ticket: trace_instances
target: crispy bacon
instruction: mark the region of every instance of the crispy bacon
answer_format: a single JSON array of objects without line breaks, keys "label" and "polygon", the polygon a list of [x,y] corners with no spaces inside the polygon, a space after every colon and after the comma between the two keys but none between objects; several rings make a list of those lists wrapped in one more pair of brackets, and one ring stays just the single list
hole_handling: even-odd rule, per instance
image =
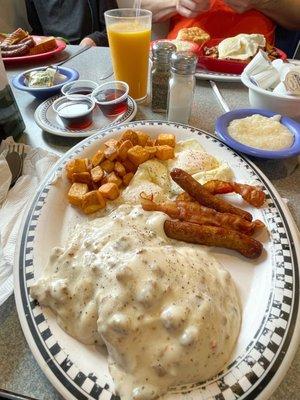
[{"label": "crispy bacon", "polygon": [[207,182],[202,186],[206,189],[213,195],[218,194],[223,194],[230,193],[234,192],[241,195],[244,200],[250,204],[255,207],[260,207],[264,204],[265,200],[265,195],[263,191],[259,188],[254,186],[232,182],[228,182],[217,180],[212,180]]},{"label": "crispy bacon", "polygon": [[183,221],[196,223],[202,225],[208,225],[220,227],[226,227],[243,233],[251,236],[257,228],[258,229],[264,226],[262,222],[258,220],[251,222],[244,219],[234,214],[224,213],[220,213],[214,210],[201,205],[196,202],[179,201],[173,202],[171,201],[158,204],[154,202],[151,196],[148,198],[143,192],[141,195],[141,203],[144,210],[149,211],[160,211],[165,213],[171,218],[177,219]]}]

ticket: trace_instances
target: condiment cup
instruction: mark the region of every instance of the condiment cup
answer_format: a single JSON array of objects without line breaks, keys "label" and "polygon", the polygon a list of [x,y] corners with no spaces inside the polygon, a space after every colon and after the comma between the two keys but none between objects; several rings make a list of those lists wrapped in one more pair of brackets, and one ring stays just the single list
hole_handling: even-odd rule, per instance
[{"label": "condiment cup", "polygon": [[99,107],[105,116],[112,117],[123,113],[127,110],[128,104],[128,98],[129,88],[128,84],[122,81],[112,81],[103,84],[93,91],[91,97]]},{"label": "condiment cup", "polygon": [[260,73],[264,71],[270,67],[271,63],[267,55],[264,51],[260,50],[258,52],[249,64],[245,67],[244,71],[248,76],[252,76]]},{"label": "condiment cup", "polygon": [[52,106],[54,111],[56,112],[65,126],[70,129],[78,130],[87,128],[92,123],[93,119],[93,110],[95,106],[94,100],[88,96],[84,95],[74,95],[72,96],[63,96],[54,101]]},{"label": "condiment cup", "polygon": [[91,95],[94,90],[100,86],[95,82],[90,80],[76,80],[78,81],[71,82],[64,85],[61,89],[61,93],[65,96],[67,97],[75,95]]},{"label": "condiment cup", "polygon": [[264,89],[274,88],[280,81],[279,73],[278,72],[274,67],[270,65],[268,68],[261,72],[257,74],[250,76],[250,80],[258,86]]}]

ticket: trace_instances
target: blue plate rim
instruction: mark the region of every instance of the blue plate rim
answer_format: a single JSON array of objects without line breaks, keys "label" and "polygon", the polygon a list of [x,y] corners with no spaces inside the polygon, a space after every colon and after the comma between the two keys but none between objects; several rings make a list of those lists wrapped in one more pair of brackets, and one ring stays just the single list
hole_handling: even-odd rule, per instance
[{"label": "blue plate rim", "polygon": [[12,82],[13,86],[17,89],[19,90],[31,92],[31,91],[35,92],[39,92],[41,93],[46,92],[52,90],[60,89],[63,85],[67,83],[78,79],[79,77],[79,72],[73,68],[63,67],[58,66],[58,70],[62,72],[64,71],[69,73],[69,76],[67,80],[56,85],[50,87],[42,88],[27,87],[22,83],[20,81],[24,76],[25,73],[46,68],[42,66],[42,67],[33,68],[25,71],[13,77]]},{"label": "blue plate rim", "polygon": [[291,147],[282,150],[272,151],[264,150],[245,145],[237,141],[230,136],[227,129],[230,122],[235,119],[240,119],[255,114],[259,114],[267,117],[271,117],[279,114],[268,110],[264,109],[246,108],[230,111],[220,116],[216,121],[215,126],[215,130],[218,136],[229,146],[238,151],[257,158],[276,159],[282,159],[300,155],[300,123],[286,116],[282,116],[280,122],[288,128],[294,134],[294,141]]}]

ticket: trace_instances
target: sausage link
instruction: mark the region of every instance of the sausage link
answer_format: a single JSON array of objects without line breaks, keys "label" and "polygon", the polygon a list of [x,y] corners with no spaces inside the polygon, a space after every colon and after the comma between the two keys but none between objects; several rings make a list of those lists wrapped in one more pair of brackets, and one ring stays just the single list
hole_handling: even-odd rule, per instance
[{"label": "sausage link", "polygon": [[207,207],[215,209],[216,211],[234,214],[239,216],[249,221],[252,221],[252,215],[246,211],[235,207],[226,201],[220,198],[213,195],[198,182],[190,175],[184,171],[178,168],[174,168],[170,173],[173,180],[184,190],[191,196],[197,200],[201,204]]},{"label": "sausage link", "polygon": [[164,230],[166,235],[170,238],[190,243],[221,247],[229,249],[235,250],[244,256],[253,259],[257,258],[261,255],[263,247],[261,243],[250,237],[241,233],[226,228],[202,225],[195,224],[195,223],[166,220],[164,224]]}]

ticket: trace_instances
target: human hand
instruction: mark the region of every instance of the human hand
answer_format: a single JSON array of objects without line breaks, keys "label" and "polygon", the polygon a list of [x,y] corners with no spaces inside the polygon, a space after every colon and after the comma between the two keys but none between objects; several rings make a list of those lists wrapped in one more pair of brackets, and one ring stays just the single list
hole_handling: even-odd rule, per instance
[{"label": "human hand", "polygon": [[256,7],[258,4],[263,2],[264,1],[254,0],[224,0],[225,3],[238,13],[243,13],[248,10],[252,8],[256,8]]},{"label": "human hand", "polygon": [[177,12],[181,15],[187,18],[192,18],[197,17],[198,14],[209,10],[211,5],[211,0],[178,0],[177,3]]},{"label": "human hand", "polygon": [[96,44],[91,38],[87,37],[83,38],[79,45],[82,46],[96,46]]}]

